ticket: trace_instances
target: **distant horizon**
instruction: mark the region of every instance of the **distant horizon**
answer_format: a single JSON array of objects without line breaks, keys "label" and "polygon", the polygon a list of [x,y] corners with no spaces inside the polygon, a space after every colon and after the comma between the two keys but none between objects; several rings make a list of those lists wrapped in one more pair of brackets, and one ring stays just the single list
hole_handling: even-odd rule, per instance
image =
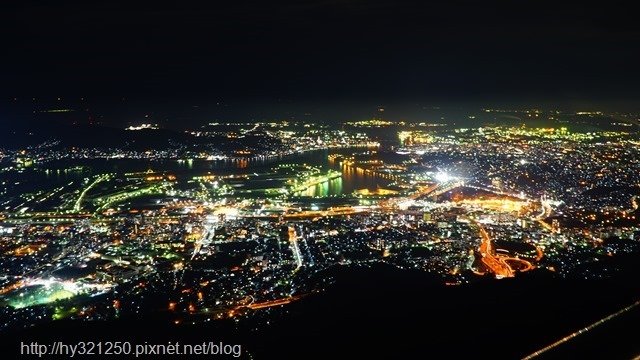
[{"label": "distant horizon", "polygon": [[364,101],[350,103],[346,101],[314,101],[310,102],[279,100],[253,100],[217,99],[188,102],[182,101],[153,103],[132,98],[125,98],[58,97],[43,98],[13,98],[4,100],[0,110],[0,122],[9,126],[17,120],[17,124],[35,122],[47,115],[47,119],[51,119],[60,114],[45,114],[49,112],[74,112],[66,115],[75,118],[79,122],[96,122],[108,126],[119,127],[144,123],[157,123],[166,128],[185,129],[215,121],[230,122],[255,122],[281,120],[312,121],[334,125],[349,121],[369,119],[378,116],[378,107],[384,107],[384,118],[393,121],[462,123],[473,124],[467,117],[487,109],[511,111],[539,110],[544,111],[560,111],[566,113],[601,111],[606,114],[630,114],[636,118],[640,117],[640,102],[627,101],[603,102],[598,105],[581,101],[560,103],[548,101],[533,102],[458,102],[446,101],[402,102]]},{"label": "distant horizon", "polygon": [[640,29],[632,11],[612,3],[587,4],[523,1],[516,6],[499,1],[426,2],[413,0],[294,1],[184,2],[179,5],[142,1],[133,3],[117,0],[102,4],[68,1],[53,3],[26,0],[6,5],[0,16],[0,30],[7,34],[1,68],[3,85],[0,90],[1,99],[43,97],[83,98],[106,102],[125,97],[147,108],[167,103],[174,107],[211,104],[212,99],[245,104],[250,104],[307,103],[320,107],[364,103],[389,105],[399,103],[535,103],[566,104],[568,108],[601,107],[608,103],[624,103],[636,110],[640,101],[638,61]]}]

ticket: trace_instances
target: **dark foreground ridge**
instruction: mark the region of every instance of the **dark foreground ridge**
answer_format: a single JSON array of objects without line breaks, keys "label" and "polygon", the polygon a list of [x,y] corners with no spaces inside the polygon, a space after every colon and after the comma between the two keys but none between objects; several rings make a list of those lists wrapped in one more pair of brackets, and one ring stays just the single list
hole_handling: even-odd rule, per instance
[{"label": "dark foreground ridge", "polygon": [[[129,341],[134,344],[164,344],[178,341],[184,344],[195,344],[211,341],[243,345],[243,357],[255,359],[352,358],[384,359],[420,357],[429,358],[466,358],[519,359],[636,301],[640,295],[634,283],[633,257],[623,259],[626,270],[613,279],[597,281],[561,280],[539,272],[501,281],[488,280],[461,287],[445,287],[436,279],[423,273],[396,269],[384,266],[367,269],[357,268],[335,268],[336,284],[326,293],[308,297],[268,315],[235,322],[215,322],[205,325],[173,325],[163,313],[148,314],[138,319],[124,319],[102,323],[57,322],[3,337],[3,348],[10,353],[19,352],[20,341],[62,341],[70,343],[80,341]],[[640,320],[640,312],[636,309],[544,354],[540,359],[559,358],[587,358],[628,359],[640,353],[635,326]]]}]

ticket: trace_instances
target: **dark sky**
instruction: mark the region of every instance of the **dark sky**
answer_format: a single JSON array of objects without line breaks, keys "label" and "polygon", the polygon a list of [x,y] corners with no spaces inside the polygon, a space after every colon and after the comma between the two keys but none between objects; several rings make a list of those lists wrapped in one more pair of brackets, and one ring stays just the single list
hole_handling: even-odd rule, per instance
[{"label": "dark sky", "polygon": [[640,94],[640,29],[636,14],[627,7],[608,1],[595,5],[585,2],[556,4],[543,1],[424,1],[358,0],[290,1],[171,1],[36,1],[22,0],[2,5],[0,23],[4,41],[0,65],[3,98],[24,98],[83,97],[103,99],[126,97],[150,103],[204,103],[220,99],[263,104],[278,101],[315,104],[334,103],[454,102],[459,101],[617,103],[636,104]]}]

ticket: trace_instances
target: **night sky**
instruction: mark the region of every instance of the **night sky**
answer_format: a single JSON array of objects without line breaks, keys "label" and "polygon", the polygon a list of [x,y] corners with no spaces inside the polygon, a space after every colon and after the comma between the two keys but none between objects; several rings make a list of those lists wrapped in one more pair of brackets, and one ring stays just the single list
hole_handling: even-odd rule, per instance
[{"label": "night sky", "polygon": [[3,54],[0,58],[3,99],[85,98],[104,103],[123,97],[143,107],[209,105],[219,102],[266,108],[271,104],[284,110],[287,104],[302,104],[314,109],[364,104],[485,102],[494,103],[607,104],[618,104],[633,108],[640,97],[640,28],[635,14],[628,8],[610,1],[596,5],[581,3],[559,5],[543,1],[332,1],[231,1],[223,2],[157,1],[20,1],[2,5],[0,28],[3,34]]}]

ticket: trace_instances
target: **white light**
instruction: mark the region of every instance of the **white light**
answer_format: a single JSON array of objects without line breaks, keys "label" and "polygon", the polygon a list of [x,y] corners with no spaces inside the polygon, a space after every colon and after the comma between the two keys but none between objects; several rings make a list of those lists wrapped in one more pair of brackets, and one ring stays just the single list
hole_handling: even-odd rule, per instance
[{"label": "white light", "polygon": [[528,162],[524,159],[521,159],[520,162],[521,165],[523,165],[527,163]]},{"label": "white light", "polygon": [[444,172],[439,172],[435,174],[434,178],[439,182],[446,182],[451,180],[452,178],[450,175]]}]

